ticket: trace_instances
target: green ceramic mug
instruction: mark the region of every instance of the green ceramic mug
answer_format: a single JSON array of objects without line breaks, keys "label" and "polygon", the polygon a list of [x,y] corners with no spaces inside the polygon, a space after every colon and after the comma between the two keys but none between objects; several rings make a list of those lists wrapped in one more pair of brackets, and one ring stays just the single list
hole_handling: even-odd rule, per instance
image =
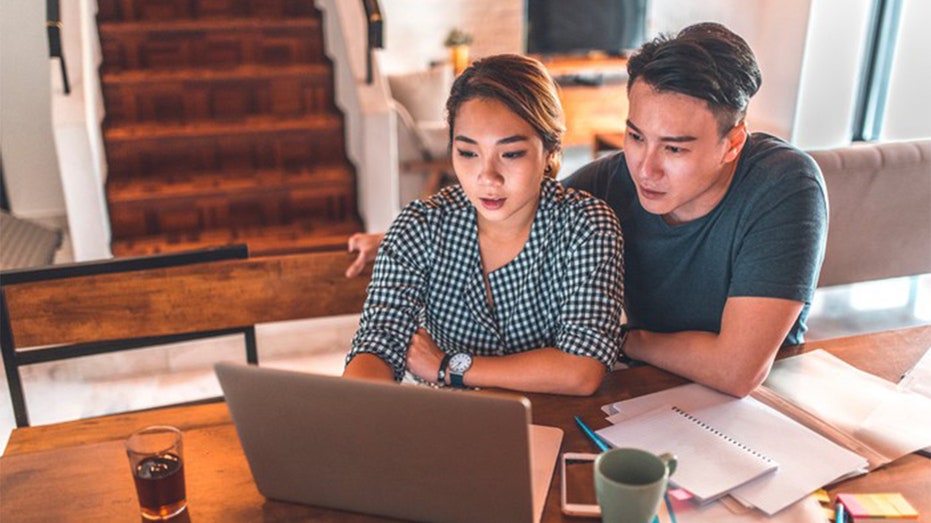
[{"label": "green ceramic mug", "polygon": [[617,448],[606,451],[598,456],[595,462],[595,483],[596,495],[604,523],[650,523],[657,512],[667,486],[669,478],[676,469],[676,457],[670,454],[655,455],[639,449],[627,448]]}]

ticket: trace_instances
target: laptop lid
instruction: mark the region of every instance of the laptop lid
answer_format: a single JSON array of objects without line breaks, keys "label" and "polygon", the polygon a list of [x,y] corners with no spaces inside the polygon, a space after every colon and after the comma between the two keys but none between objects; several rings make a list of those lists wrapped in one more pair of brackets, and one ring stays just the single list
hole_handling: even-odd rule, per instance
[{"label": "laptop lid", "polygon": [[534,426],[531,431],[529,399],[518,396],[447,390],[348,379],[221,362],[215,368],[245,454],[258,489],[267,498],[412,520],[444,522],[522,522],[540,521],[562,438],[561,429]]}]

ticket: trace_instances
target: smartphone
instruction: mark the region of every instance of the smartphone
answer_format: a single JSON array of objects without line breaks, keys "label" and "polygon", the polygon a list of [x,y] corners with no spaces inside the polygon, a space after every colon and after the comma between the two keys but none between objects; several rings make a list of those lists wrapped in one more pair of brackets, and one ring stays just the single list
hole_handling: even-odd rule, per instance
[{"label": "smartphone", "polygon": [[594,462],[598,454],[567,452],[562,454],[561,462],[561,504],[562,512],[567,515],[590,517],[600,517],[601,513],[596,499],[594,483]]}]

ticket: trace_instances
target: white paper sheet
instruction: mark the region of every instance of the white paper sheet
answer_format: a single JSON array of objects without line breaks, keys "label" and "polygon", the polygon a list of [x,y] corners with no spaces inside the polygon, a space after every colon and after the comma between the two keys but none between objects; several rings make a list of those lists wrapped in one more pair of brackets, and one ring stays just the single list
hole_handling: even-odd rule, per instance
[{"label": "white paper sheet", "polygon": [[931,445],[931,399],[914,392],[898,388],[895,384],[855,368],[823,350],[816,350],[776,362],[764,385],[783,398],[868,445],[892,460]]}]

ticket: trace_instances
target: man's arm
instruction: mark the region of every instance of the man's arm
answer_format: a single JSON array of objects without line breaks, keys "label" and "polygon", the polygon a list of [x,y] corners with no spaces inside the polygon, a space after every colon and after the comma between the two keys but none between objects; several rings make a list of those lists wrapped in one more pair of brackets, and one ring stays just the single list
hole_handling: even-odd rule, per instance
[{"label": "man's arm", "polygon": [[348,250],[351,252],[356,251],[360,252],[354,261],[347,269],[345,274],[347,278],[351,278],[360,274],[367,264],[375,260],[379,247],[384,237],[384,233],[356,233],[348,239]]},{"label": "man's arm", "polygon": [[726,302],[723,313],[720,333],[689,331],[673,333],[658,333],[641,330],[631,330],[623,350],[628,356],[737,397],[746,396],[766,379],[779,348],[804,306],[802,302],[773,298],[749,297],[729,297]]}]

